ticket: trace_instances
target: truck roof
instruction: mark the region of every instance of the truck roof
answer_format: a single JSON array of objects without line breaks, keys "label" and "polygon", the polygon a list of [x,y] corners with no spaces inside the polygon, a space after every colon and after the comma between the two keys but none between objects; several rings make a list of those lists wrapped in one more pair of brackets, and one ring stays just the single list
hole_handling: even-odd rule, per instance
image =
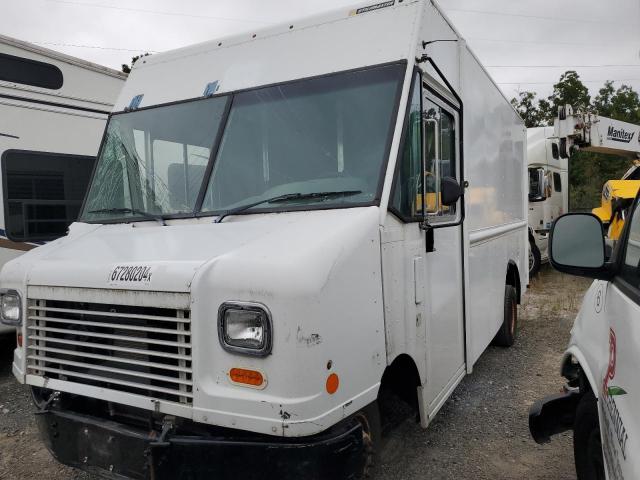
[{"label": "truck roof", "polygon": [[245,89],[287,81],[408,59],[415,54],[416,36],[423,4],[429,0],[395,0],[378,3],[374,1],[360,3],[278,25],[266,27],[142,58],[135,65],[116,107],[119,111],[128,106],[132,98],[140,94],[144,95],[141,107],[202,96],[208,84],[216,82],[218,93]]}]

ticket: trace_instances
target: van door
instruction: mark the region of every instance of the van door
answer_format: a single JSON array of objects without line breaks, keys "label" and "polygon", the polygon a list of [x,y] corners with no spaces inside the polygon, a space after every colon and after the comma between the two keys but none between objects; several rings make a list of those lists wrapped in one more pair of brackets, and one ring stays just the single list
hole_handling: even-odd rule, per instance
[{"label": "van door", "polygon": [[[444,176],[451,176],[461,181],[458,143],[459,121],[457,111],[431,93],[423,83],[420,74],[416,72],[412,86],[402,149],[399,157],[389,209],[403,223],[398,227],[394,221],[383,230],[382,253],[388,354],[391,362],[398,353],[408,353],[416,361],[423,387],[421,391],[421,416],[425,427],[464,374],[463,283],[462,277],[461,204],[442,206],[440,200],[440,179]],[[427,235],[422,226],[425,215],[433,229],[434,250],[427,252]]]},{"label": "van door", "polygon": [[427,253],[425,259],[425,292],[427,354],[427,387],[426,392],[427,412],[430,419],[435,414],[465,373],[464,330],[463,304],[464,300],[463,275],[463,253],[461,215],[461,200],[451,206],[442,205],[440,200],[440,184],[443,177],[452,177],[463,183],[460,175],[459,128],[459,111],[424,83],[423,88],[423,152],[425,164],[425,205],[429,224],[434,228],[434,251]]},{"label": "van door", "polygon": [[[608,324],[609,337],[597,340],[608,346],[609,358],[602,358],[599,366],[600,370],[601,388],[599,407],[603,451],[610,478],[640,478],[640,460],[638,456],[640,449],[640,378],[637,373],[640,362],[640,208],[636,207],[630,221],[624,242],[622,254],[623,258],[621,272],[607,288],[602,287],[602,293],[598,292],[600,297],[604,297],[604,317]],[[597,293],[594,308],[599,309]]]}]

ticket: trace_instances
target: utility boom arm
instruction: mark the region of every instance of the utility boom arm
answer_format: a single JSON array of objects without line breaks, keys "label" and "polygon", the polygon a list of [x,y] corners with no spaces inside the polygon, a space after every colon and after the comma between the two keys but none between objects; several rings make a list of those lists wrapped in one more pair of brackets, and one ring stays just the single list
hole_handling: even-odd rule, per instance
[{"label": "utility boom arm", "polygon": [[640,126],[633,124],[599,116],[595,113],[574,112],[570,104],[559,108],[558,115],[554,122],[554,136],[559,139],[559,153],[562,158],[568,158],[578,149],[608,154],[612,154],[634,158],[640,157]]}]

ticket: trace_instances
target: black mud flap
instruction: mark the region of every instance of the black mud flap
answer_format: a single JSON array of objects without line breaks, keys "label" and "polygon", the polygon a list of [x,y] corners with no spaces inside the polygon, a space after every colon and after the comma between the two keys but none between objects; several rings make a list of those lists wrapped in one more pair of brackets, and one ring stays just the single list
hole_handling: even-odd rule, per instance
[{"label": "black mud flap", "polygon": [[361,425],[355,420],[345,421],[328,431],[311,437],[291,438],[264,436],[231,438],[228,434],[222,436],[170,435],[162,442],[157,442],[158,432],[149,433],[100,418],[77,414],[71,412],[50,410],[37,415],[38,425],[47,447],[59,462],[111,479],[187,480],[240,479],[246,480],[279,479],[308,479],[313,480],[338,479],[356,479],[363,466],[364,452]]},{"label": "black mud flap", "polygon": [[574,424],[575,414],[581,395],[578,391],[569,391],[547,397],[535,403],[530,409],[529,414],[529,427],[531,435],[536,442],[540,444],[549,442],[551,436],[572,429]]}]

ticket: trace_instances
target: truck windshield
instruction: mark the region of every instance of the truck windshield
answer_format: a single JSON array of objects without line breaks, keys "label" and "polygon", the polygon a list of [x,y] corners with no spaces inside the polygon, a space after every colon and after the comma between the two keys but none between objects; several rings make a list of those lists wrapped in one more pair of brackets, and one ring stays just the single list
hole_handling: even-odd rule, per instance
[{"label": "truck windshield", "polygon": [[[82,221],[113,221],[154,216],[217,215],[241,206],[257,203],[249,211],[309,209],[370,204],[376,201],[392,134],[399,90],[406,67],[401,63],[342,73],[240,92],[230,95],[157,107],[115,115],[111,119],[82,215]],[[307,194],[343,191],[358,193],[348,195],[316,196]],[[276,204],[260,201],[293,193],[287,200]],[[198,194],[202,188],[206,189],[203,199]],[[218,136],[220,145],[213,145]]]},{"label": "truck windshield", "polygon": [[144,217],[193,212],[217,132],[220,126],[228,97],[217,97],[114,115],[109,122],[93,179],[86,200],[82,220],[96,221],[130,217]]},{"label": "truck windshield", "polygon": [[292,201],[286,205],[280,204],[278,209],[287,209],[298,203],[303,208],[311,203],[321,203],[323,209],[330,206],[369,203],[375,199],[389,140],[397,90],[404,68],[394,65],[357,72],[346,73],[239,93],[234,98],[228,121],[202,206],[202,212],[217,212],[283,194],[337,191],[361,191],[359,194],[323,199]]}]

